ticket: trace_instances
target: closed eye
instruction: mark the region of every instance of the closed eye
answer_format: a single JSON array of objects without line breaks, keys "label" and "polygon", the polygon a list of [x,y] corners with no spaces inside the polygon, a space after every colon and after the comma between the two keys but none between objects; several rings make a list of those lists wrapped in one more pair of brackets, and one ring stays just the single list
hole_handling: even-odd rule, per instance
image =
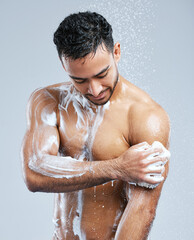
[{"label": "closed eye", "polygon": [[[106,68],[102,71],[100,71],[102,72],[96,75],[92,77],[94,78],[101,79],[105,78],[108,74],[110,67],[109,65],[107,68]],[[86,78],[80,78],[69,75],[74,81],[75,83],[80,84],[84,83],[90,79]],[[105,75],[102,75],[103,74]]]},{"label": "closed eye", "polygon": [[86,82],[86,80],[77,80],[73,79],[75,83],[81,84]]},{"label": "closed eye", "polygon": [[106,74],[105,74],[102,76],[97,76],[97,78],[101,79],[107,76],[108,75],[108,71],[107,70]]}]

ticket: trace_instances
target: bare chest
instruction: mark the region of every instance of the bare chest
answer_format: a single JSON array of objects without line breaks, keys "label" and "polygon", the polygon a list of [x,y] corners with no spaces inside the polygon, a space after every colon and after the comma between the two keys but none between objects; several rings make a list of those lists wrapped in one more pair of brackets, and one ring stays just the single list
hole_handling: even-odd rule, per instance
[{"label": "bare chest", "polygon": [[117,157],[123,153],[129,146],[127,139],[128,124],[127,123],[127,113],[123,109],[116,106],[111,105],[107,104],[104,106],[97,106],[96,109],[90,109],[76,108],[70,104],[68,109],[66,111],[62,108],[59,109],[59,123],[60,145],[60,149],[61,153],[65,155],[69,155],[77,159],[90,161],[95,160],[106,160],[111,159]]}]

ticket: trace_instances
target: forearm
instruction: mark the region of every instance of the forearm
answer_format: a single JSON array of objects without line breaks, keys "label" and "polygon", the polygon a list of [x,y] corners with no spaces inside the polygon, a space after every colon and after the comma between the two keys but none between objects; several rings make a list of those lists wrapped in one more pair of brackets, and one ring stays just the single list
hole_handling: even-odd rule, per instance
[{"label": "forearm", "polygon": [[[26,182],[30,187],[33,186],[33,191],[59,192],[74,191],[102,184],[111,180],[116,179],[128,182],[130,182],[137,178],[136,177],[138,171],[142,171],[139,162],[141,158],[139,159],[138,155],[143,153],[137,149],[142,145],[148,146],[145,144],[141,144],[134,148],[134,147],[127,151],[126,152],[127,155],[123,157],[120,156],[114,159],[107,160],[101,161],[82,161],[69,157],[56,156],[56,155],[43,154],[40,152],[35,153],[37,154],[29,155],[29,152],[24,152],[24,162],[28,163],[25,170],[27,179],[31,180]],[[151,148],[145,152],[147,155],[152,154],[152,151],[157,151]],[[31,175],[36,175],[32,178]],[[134,173],[134,169],[136,170]]]},{"label": "forearm", "polygon": [[81,161],[74,159],[70,157],[64,157],[48,155],[44,155],[38,160],[33,160],[29,161],[28,168],[28,185],[31,185],[32,191],[51,192],[68,192],[83,189],[102,184],[111,180],[112,180],[112,173],[114,166],[114,160],[102,161]]},{"label": "forearm", "polygon": [[[154,218],[155,218],[156,210],[158,202],[164,182],[162,182],[154,189],[149,189],[136,186],[126,183],[126,198],[128,199],[128,203],[123,214],[121,219],[115,236],[115,240],[147,240]],[[166,179],[168,171],[169,166],[168,162],[165,169],[165,171],[162,176]]]},{"label": "forearm", "polygon": [[119,225],[117,229],[115,240],[147,240],[148,235],[155,216],[156,210],[157,205],[161,190],[162,186],[162,182],[159,186],[154,189],[147,189],[139,187],[131,186],[130,186],[128,195],[129,199],[128,203],[121,219]]},{"label": "forearm", "polygon": [[[147,209],[143,209],[143,207],[133,209],[132,210],[130,206],[127,206],[124,213],[122,217],[122,221],[120,222],[119,227],[117,230],[115,240],[146,240],[148,236],[150,228],[154,218],[154,215]],[[133,218],[127,218],[127,214],[133,215]]]}]

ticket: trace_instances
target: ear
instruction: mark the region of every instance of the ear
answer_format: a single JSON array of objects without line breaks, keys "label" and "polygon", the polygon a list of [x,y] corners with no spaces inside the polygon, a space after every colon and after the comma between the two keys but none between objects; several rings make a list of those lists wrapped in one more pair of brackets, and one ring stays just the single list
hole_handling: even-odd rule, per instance
[{"label": "ear", "polygon": [[116,61],[118,63],[120,59],[121,55],[120,47],[120,43],[118,41],[114,46],[114,51],[113,52],[114,58]]}]

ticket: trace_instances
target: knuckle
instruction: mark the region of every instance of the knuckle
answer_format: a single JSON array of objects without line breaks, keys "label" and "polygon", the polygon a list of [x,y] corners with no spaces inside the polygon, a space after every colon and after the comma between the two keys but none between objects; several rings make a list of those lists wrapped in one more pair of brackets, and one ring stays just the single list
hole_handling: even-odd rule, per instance
[{"label": "knuckle", "polygon": [[142,177],[141,174],[138,174],[137,177],[137,182],[141,182],[142,181]]},{"label": "knuckle", "polygon": [[159,159],[160,161],[164,162],[164,165],[168,159],[167,160],[166,156],[160,156]]},{"label": "knuckle", "polygon": [[154,158],[156,159],[155,160],[158,162],[165,162],[165,160],[166,158],[162,156],[158,156]]},{"label": "knuckle", "polygon": [[148,146],[149,145],[147,141],[145,141],[142,143],[146,146]]},{"label": "knuckle", "polygon": [[144,175],[145,173],[145,171],[142,167],[140,170],[139,168],[139,173],[140,175]]},{"label": "knuckle", "polygon": [[159,165],[159,162],[163,162],[163,159],[160,157],[154,157],[154,161],[157,165],[157,162]]},{"label": "knuckle", "polygon": [[140,175],[140,181],[149,183],[147,179],[146,180],[146,176],[147,175],[144,174]]},{"label": "knuckle", "polygon": [[144,172],[140,172],[138,175],[139,182],[140,181],[145,181],[145,173]]},{"label": "knuckle", "polygon": [[162,148],[160,147],[157,147],[153,148],[153,150],[156,154],[156,152],[160,152],[161,153],[162,152]]},{"label": "knuckle", "polygon": [[139,153],[139,158],[142,159],[143,159],[145,154],[142,152]]},{"label": "knuckle", "polygon": [[145,168],[147,167],[147,163],[146,162],[142,160],[141,162],[140,160],[140,167],[144,169]]}]

